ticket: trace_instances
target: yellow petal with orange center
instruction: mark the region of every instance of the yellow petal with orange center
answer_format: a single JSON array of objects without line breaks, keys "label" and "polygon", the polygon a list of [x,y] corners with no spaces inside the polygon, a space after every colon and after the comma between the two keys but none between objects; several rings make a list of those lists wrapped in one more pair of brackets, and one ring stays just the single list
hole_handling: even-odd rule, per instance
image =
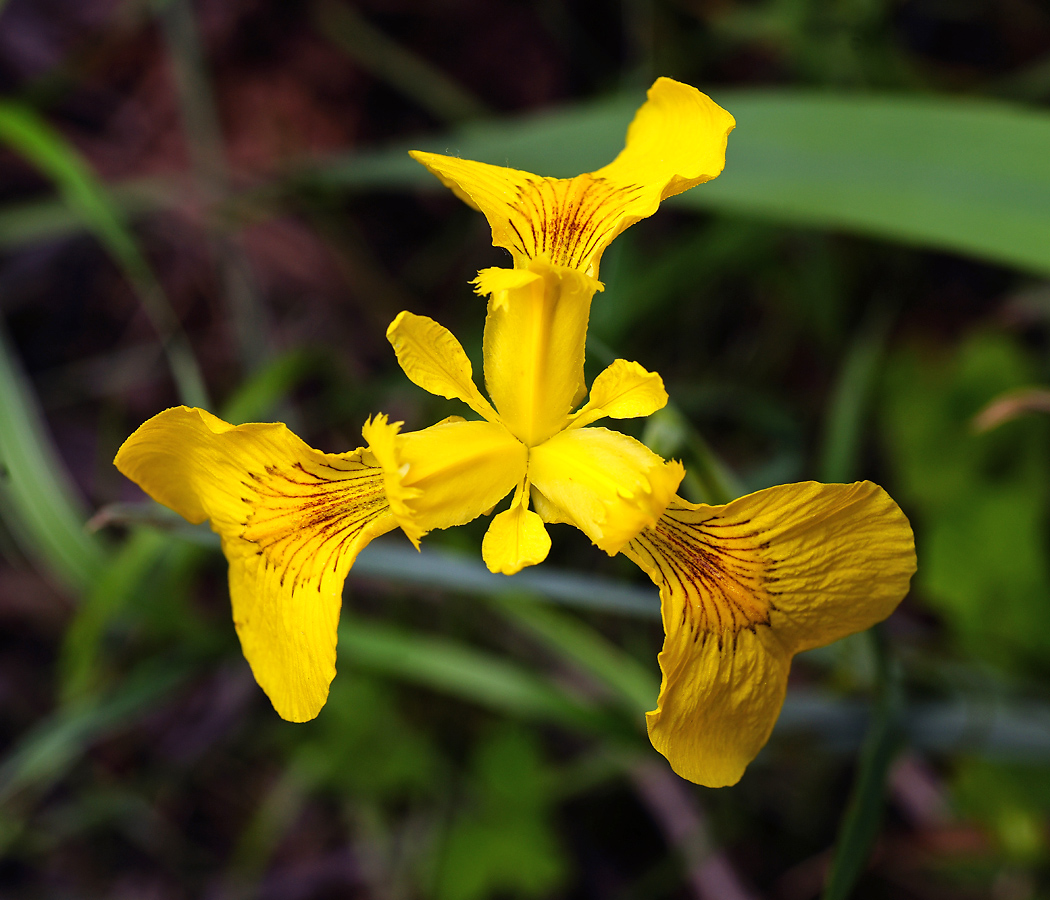
[{"label": "yellow petal with orange center", "polygon": [[625,148],[612,163],[595,172],[568,179],[543,177],[519,170],[418,151],[411,154],[464,200],[484,213],[492,229],[494,245],[510,250],[516,267],[524,267],[529,261],[543,256],[556,265],[579,269],[597,278],[601,253],[615,237],[633,223],[654,213],[661,200],[719,175],[724,165],[727,136],[736,123],[731,116],[697,89],[662,77],[649,89],[647,101],[638,111],[628,131]]},{"label": "yellow petal with orange center", "polygon": [[580,529],[602,550],[613,556],[644,528],[654,526],[683,478],[684,470],[678,461],[666,462],[634,438],[600,427],[592,427],[563,431],[530,451],[529,474],[532,485],[544,498],[537,503],[537,511],[548,521],[568,522]]},{"label": "yellow petal with orange center", "polygon": [[382,414],[365,423],[362,434],[383,470],[385,490],[396,522],[417,547],[420,539],[429,531],[461,525],[490,510],[524,479],[528,458],[528,449],[501,425],[483,421],[446,421],[419,431],[400,434],[400,423],[391,423]]},{"label": "yellow petal with orange center", "polygon": [[481,272],[475,282],[479,292],[490,293],[484,336],[484,362],[486,386],[504,424],[528,446],[535,446],[566,426],[569,414],[585,391],[583,368],[590,302],[598,283],[582,273],[536,261],[527,270],[489,269]]},{"label": "yellow petal with orange center", "polygon": [[246,657],[258,682],[282,717],[297,722],[313,718],[324,704],[335,669],[337,629],[343,584],[357,554],[371,539],[396,527],[383,491],[383,472],[363,449],[334,456],[310,448],[282,424],[231,425],[203,410],[178,406],[149,419],[121,446],[114,463],[153,498],[195,523],[210,519],[229,562],[229,582],[234,622]]},{"label": "yellow petal with orange center", "polygon": [[842,485],[806,483],[773,487],[716,507],[673,499],[655,527],[647,528],[626,546],[623,552],[647,572],[660,589],[665,642],[659,658],[663,680],[656,710],[646,715],[651,741],[681,776],[708,786],[734,784],[769,736],[783,700],[790,660],[795,653],[867,628],[889,615],[906,593],[916,566],[912,530],[901,510],[883,490],[870,482]]}]

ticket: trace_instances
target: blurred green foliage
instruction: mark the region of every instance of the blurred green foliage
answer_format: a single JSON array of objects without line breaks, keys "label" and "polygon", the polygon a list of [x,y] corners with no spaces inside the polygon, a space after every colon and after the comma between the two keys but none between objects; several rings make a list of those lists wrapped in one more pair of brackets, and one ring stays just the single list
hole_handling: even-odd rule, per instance
[{"label": "blurred green foliage", "polygon": [[[6,626],[0,665],[0,895],[39,896],[487,898],[491,897],[817,897],[833,858],[827,897],[1044,897],[1050,848],[1049,422],[1034,412],[979,433],[974,416],[1009,391],[1048,383],[1045,280],[1050,271],[1050,17],[1035,4],[780,0],[611,4],[598,16],[573,1],[536,4],[226,3],[41,4],[2,2],[0,138],[0,309],[0,613]],[[278,721],[256,689],[236,646],[215,537],[132,499],[109,465],[120,440],[162,406],[214,397],[232,422],[280,418],[330,450],[350,449],[364,416],[381,408],[419,424],[451,412],[397,374],[382,331],[401,307],[434,314],[477,350],[483,307],[466,284],[476,269],[495,262],[481,218],[455,204],[403,150],[432,149],[565,176],[611,160],[645,85],[658,73],[702,85],[737,117],[725,173],[619,238],[606,256],[590,334],[588,369],[623,355],[663,374],[673,402],[639,432],[654,449],[687,462],[689,496],[714,503],[781,480],[875,478],[912,516],[921,561],[912,596],[873,642],[863,635],[803,656],[774,740],[738,787],[716,794],[686,786],[655,764],[642,718],[658,692],[656,595],[635,573],[558,528],[550,567],[496,583],[477,561],[478,530],[431,536],[423,555],[390,540],[363,553],[346,592],[337,678],[322,716],[300,727]]]}]

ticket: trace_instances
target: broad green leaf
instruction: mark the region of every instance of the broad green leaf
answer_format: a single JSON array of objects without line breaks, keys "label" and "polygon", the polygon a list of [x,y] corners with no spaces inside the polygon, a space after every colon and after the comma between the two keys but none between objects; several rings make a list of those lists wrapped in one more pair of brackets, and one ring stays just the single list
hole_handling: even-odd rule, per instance
[{"label": "broad green leaf", "polygon": [[[720,177],[671,201],[687,208],[715,209],[787,223],[842,230],[968,254],[1044,274],[1050,272],[1050,113],[1002,103],[945,98],[882,95],[709,89],[712,97],[737,117],[737,128],[729,137],[726,169]],[[632,97],[506,121],[492,121],[434,139],[421,140],[386,151],[360,154],[317,169],[316,176],[327,183],[356,187],[443,187],[404,154],[411,147],[520,168],[546,175],[569,176],[605,165],[621,149],[626,125],[642,97]]]}]

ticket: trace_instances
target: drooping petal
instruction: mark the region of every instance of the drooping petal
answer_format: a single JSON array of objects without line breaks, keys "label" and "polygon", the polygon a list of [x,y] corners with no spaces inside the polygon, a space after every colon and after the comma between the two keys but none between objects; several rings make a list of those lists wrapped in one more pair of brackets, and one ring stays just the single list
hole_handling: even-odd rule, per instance
[{"label": "drooping petal", "polygon": [[385,491],[397,523],[418,548],[420,539],[429,531],[461,525],[490,510],[524,478],[528,461],[528,449],[501,425],[483,421],[446,421],[419,431],[400,434],[400,423],[389,423],[386,416],[380,415],[366,422],[362,434],[383,470]]},{"label": "drooping petal", "polygon": [[661,378],[657,373],[650,373],[638,363],[617,359],[597,376],[592,385],[587,404],[570,418],[570,428],[582,427],[604,417],[619,418],[629,418],[649,416],[666,405],[668,397]]},{"label": "drooping petal", "polygon": [[733,783],[763,744],[778,714],[790,659],[796,652],[824,644],[868,627],[889,615],[906,593],[915,565],[913,537],[906,517],[882,489],[869,482],[830,486],[810,482],[769,488],[717,507],[673,499],[655,527],[648,528],[623,548],[623,552],[645,571],[660,588],[665,644],[659,659],[664,678],[657,710],[647,715],[651,739],[681,775],[711,786]]},{"label": "drooping petal", "polygon": [[522,502],[515,501],[509,509],[498,514],[494,517],[484,538],[482,546],[483,559],[490,571],[511,576],[527,566],[536,565],[545,559],[551,547],[551,540],[539,515],[527,508],[528,493],[523,491]]},{"label": "drooping petal", "polygon": [[491,421],[498,419],[494,410],[475,385],[470,361],[458,340],[448,330],[432,319],[403,311],[393,320],[386,333],[402,368],[411,381],[431,393],[450,399],[459,399],[481,416]]},{"label": "drooping petal", "polygon": [[791,657],[769,629],[760,628],[722,637],[711,633],[693,633],[683,628],[667,636],[659,658],[663,676],[657,709],[646,714],[648,732],[654,747],[666,757],[674,770],[682,777],[710,788],[734,785],[768,739],[784,701]]},{"label": "drooping petal", "polygon": [[601,549],[613,556],[644,528],[654,527],[684,476],[684,470],[678,461],[666,462],[634,438],[600,427],[590,427],[561,432],[530,451],[529,472],[532,485],[544,498],[537,503],[537,511],[548,521],[568,522],[583,531]]},{"label": "drooping petal", "polygon": [[282,424],[231,425],[203,410],[180,407],[163,412],[142,425],[120,448],[114,464],[155,499],[196,523],[209,518],[230,564],[229,579],[234,622],[246,657],[260,685],[282,717],[297,722],[313,718],[324,704],[335,669],[337,627],[343,584],[357,554],[371,539],[396,527],[384,494],[382,471],[364,450],[333,456],[310,448]]},{"label": "drooping petal", "polygon": [[486,387],[505,425],[528,446],[536,446],[564,427],[570,412],[585,391],[583,369],[590,302],[598,283],[581,272],[553,267],[540,261],[531,263],[527,270],[489,269],[478,274],[477,291],[490,294],[484,334],[484,360]]},{"label": "drooping petal", "polygon": [[662,77],[655,82],[629,128],[626,147],[613,162],[598,171],[568,179],[541,177],[524,171],[413,150],[411,154],[472,207],[483,211],[492,229],[494,245],[510,250],[516,267],[524,267],[529,260],[545,256],[552,264],[579,269],[597,277],[600,256],[611,240],[633,223],[654,213],[661,200],[717,176],[723,169],[727,134],[735,125],[733,118],[696,89]]}]

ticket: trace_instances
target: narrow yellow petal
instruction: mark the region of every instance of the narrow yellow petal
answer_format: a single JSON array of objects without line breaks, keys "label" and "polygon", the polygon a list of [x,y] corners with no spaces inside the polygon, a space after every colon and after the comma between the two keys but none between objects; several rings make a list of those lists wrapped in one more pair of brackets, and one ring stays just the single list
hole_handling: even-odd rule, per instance
[{"label": "narrow yellow petal", "polygon": [[696,89],[662,77],[655,82],[628,131],[626,147],[613,162],[598,171],[568,179],[543,177],[519,170],[418,151],[411,154],[463,200],[484,213],[492,229],[493,243],[510,251],[516,267],[523,267],[532,259],[545,258],[555,265],[578,269],[596,277],[601,254],[613,238],[635,222],[655,212],[661,200],[717,176],[723,169],[727,135],[735,124],[733,118]]},{"label": "narrow yellow petal", "polygon": [[140,427],[120,448],[114,464],[153,497],[195,523],[209,518],[230,564],[229,577],[233,616],[242,647],[256,679],[282,717],[296,722],[313,718],[324,704],[335,669],[337,627],[343,584],[358,552],[373,538],[396,527],[384,494],[382,471],[360,450],[341,455],[326,454],[309,447],[282,424],[248,424],[234,427],[203,410],[178,407],[159,414]]},{"label": "narrow yellow petal", "polygon": [[528,446],[535,446],[563,428],[573,407],[585,390],[583,370],[590,301],[598,283],[582,273],[537,261],[530,263],[526,279],[516,273],[527,270],[503,270],[507,277],[490,270],[479,275],[478,286],[492,289],[484,333],[484,362],[486,387],[505,425]]},{"label": "narrow yellow petal", "polygon": [[403,311],[393,320],[386,333],[401,366],[411,381],[431,393],[450,399],[459,399],[484,418],[495,421],[497,417],[491,405],[481,394],[474,382],[471,363],[458,340],[448,330],[432,319]]},{"label": "narrow yellow petal", "polygon": [[427,532],[463,524],[490,510],[525,477],[529,451],[501,425],[483,421],[458,421],[444,422],[419,431],[399,434],[400,423],[390,423],[381,414],[365,424],[363,433],[371,451],[383,469],[385,490],[397,524],[416,545]]},{"label": "narrow yellow petal", "polygon": [[537,504],[537,511],[549,521],[567,521],[583,531],[601,549],[613,556],[643,529],[654,527],[684,476],[682,465],[676,461],[665,462],[641,443],[625,435],[598,426],[561,432],[530,452],[529,473],[533,487],[544,497]]},{"label": "narrow yellow petal", "polygon": [[639,363],[618,359],[598,375],[592,386],[588,403],[570,418],[570,428],[582,427],[604,417],[619,418],[631,418],[648,416],[665,406],[669,399],[659,374],[647,372]]},{"label": "narrow yellow petal", "polygon": [[[649,716],[650,737],[683,776],[712,785],[703,754],[712,752],[700,730],[718,735],[717,758],[736,759],[733,782],[768,737],[783,695],[752,681],[784,669],[794,654],[866,628],[889,615],[905,595],[915,567],[914,543],[907,519],[885,491],[869,482],[833,486],[810,482],[769,488],[717,507],[672,499],[656,526],[645,529],[622,550],[659,585],[666,643],[659,659],[665,677],[657,710]],[[724,729],[707,712],[700,720],[696,709],[710,703],[726,718]],[[740,724],[751,713],[733,708],[739,697],[755,710],[750,729]],[[720,679],[709,689],[700,677]],[[733,734],[741,735],[734,751]]]},{"label": "narrow yellow petal", "polygon": [[528,509],[526,504],[514,503],[512,507],[494,517],[484,538],[482,546],[483,559],[490,571],[510,575],[517,573],[524,567],[538,564],[546,558],[552,544],[540,516]]}]

